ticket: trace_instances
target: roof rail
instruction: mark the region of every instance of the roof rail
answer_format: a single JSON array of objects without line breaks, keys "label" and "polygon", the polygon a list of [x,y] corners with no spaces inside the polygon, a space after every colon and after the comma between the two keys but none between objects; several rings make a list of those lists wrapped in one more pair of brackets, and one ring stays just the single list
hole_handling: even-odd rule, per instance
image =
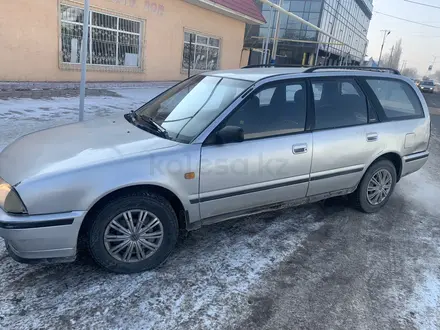
[{"label": "roof rail", "polygon": [[312,73],[316,71],[316,70],[325,69],[338,69],[349,70],[370,71],[384,72],[387,71],[393,73],[400,76],[400,72],[397,70],[392,68],[380,67],[374,67],[354,66],[315,66],[309,68],[304,71],[304,73]]},{"label": "roof rail", "polygon": [[242,67],[242,69],[253,68],[257,68],[272,67],[277,68],[288,67],[299,68],[303,67],[305,68],[310,66],[297,65],[287,64],[258,64],[256,65],[249,65]]}]

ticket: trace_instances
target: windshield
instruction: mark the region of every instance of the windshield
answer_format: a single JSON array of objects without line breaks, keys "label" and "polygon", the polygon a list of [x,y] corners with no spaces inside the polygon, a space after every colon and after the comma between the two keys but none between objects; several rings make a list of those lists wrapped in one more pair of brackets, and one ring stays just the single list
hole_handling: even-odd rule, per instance
[{"label": "windshield", "polygon": [[429,86],[434,86],[434,82],[430,81],[424,81],[423,83],[422,81],[422,85]]},{"label": "windshield", "polygon": [[140,116],[150,117],[153,121],[165,129],[169,138],[184,143],[189,143],[197,136],[221,113],[222,113],[231,102],[253,83],[252,82],[212,76],[197,75],[171,88],[164,93],[138,109],[135,113]]}]

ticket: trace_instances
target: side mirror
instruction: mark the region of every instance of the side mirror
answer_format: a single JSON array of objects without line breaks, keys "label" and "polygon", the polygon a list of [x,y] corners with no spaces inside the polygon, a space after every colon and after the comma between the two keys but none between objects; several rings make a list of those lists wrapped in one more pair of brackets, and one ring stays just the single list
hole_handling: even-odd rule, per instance
[{"label": "side mirror", "polygon": [[244,132],[242,128],[241,127],[233,126],[226,126],[220,130],[216,133],[216,143],[219,144],[235,143],[244,141]]}]

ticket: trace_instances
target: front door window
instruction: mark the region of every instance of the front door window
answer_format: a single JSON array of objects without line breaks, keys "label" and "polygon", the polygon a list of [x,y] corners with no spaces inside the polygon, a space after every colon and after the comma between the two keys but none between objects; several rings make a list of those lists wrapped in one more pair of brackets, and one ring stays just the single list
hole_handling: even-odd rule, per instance
[{"label": "front door window", "polygon": [[305,131],[306,113],[306,88],[304,82],[283,82],[275,85],[271,85],[250,96],[247,102],[232,115],[227,122],[225,126],[238,126],[244,129],[245,140],[275,136],[301,132]]}]

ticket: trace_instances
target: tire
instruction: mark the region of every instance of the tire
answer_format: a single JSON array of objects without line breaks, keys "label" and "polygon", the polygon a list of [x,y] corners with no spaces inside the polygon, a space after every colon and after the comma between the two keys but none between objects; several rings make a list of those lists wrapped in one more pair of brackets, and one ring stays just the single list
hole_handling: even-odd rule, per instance
[{"label": "tire", "polygon": [[[139,192],[114,198],[97,212],[95,219],[88,229],[86,236],[89,252],[98,265],[111,272],[126,274],[142,272],[153,269],[159,266],[166,260],[173,250],[176,244],[178,236],[178,221],[175,213],[169,202],[162,196],[146,192]],[[146,236],[150,235],[159,236],[161,238],[141,238],[142,228],[147,228],[150,223],[152,229],[142,234]],[[131,247],[131,254],[128,246],[119,252],[112,255],[110,251],[118,250],[117,245],[125,243]],[[135,225],[131,231],[127,218],[132,219],[131,224]],[[123,225],[124,231],[117,225],[114,221]],[[126,230],[136,234],[126,234]],[[116,242],[109,241],[111,236]],[[128,260],[125,254],[129,255],[130,260]],[[104,240],[104,236],[109,239]],[[154,248],[149,247],[154,244]],[[140,220],[144,217],[144,221]]]},{"label": "tire", "polygon": [[[391,161],[387,160],[379,160],[371,165],[364,175],[358,187],[353,196],[355,205],[360,211],[367,213],[374,213],[379,211],[388,201],[394,190],[397,180],[396,168]],[[373,195],[369,195],[367,191],[371,180],[372,180],[373,176],[380,172],[384,173],[390,173],[392,181],[388,192],[385,198],[381,201],[376,204],[374,204],[368,199],[375,195],[374,192],[369,193]]]}]

